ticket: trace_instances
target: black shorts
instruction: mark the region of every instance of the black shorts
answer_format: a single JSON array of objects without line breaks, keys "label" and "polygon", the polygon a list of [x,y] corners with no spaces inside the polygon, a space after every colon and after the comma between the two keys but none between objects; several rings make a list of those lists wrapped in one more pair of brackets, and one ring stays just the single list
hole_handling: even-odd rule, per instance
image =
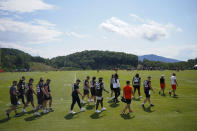
[{"label": "black shorts", "polygon": [[89,90],[84,90],[84,95],[85,95],[89,94]]},{"label": "black shorts", "polygon": [[124,103],[131,104],[131,99],[126,99],[126,102]]},{"label": "black shorts", "polygon": [[110,84],[110,89],[113,90],[114,90],[113,85],[114,84]]},{"label": "black shorts", "polygon": [[133,85],[134,89],[139,89],[141,87],[138,85]]},{"label": "black shorts", "polygon": [[24,99],[24,94],[22,93],[18,93],[21,94],[17,97],[20,99]]},{"label": "black shorts", "polygon": [[38,94],[37,95],[38,104],[41,105],[43,104],[43,96]]},{"label": "black shorts", "polygon": [[26,99],[27,97],[27,102],[32,102],[33,100],[33,95],[31,94],[27,94]]},{"label": "black shorts", "polygon": [[145,90],[145,94],[146,98],[150,98],[150,94],[148,89],[146,92]]},{"label": "black shorts", "polygon": [[91,95],[94,96],[96,95],[96,91],[94,87],[93,89],[91,86]]},{"label": "black shorts", "polygon": [[15,106],[17,106],[17,103],[18,101],[16,97],[12,97],[10,98],[11,100],[11,104]]},{"label": "black shorts", "polygon": [[44,96],[44,100],[50,100],[51,98],[51,97],[50,94],[48,98],[45,94]]}]

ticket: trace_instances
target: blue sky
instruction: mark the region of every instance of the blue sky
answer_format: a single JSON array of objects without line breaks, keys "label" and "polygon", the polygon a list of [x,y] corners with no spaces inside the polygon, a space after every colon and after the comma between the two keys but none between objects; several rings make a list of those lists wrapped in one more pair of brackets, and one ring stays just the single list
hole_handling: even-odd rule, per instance
[{"label": "blue sky", "polygon": [[154,54],[181,60],[186,60],[197,57],[197,35],[196,25],[197,21],[196,8],[197,2],[193,0],[141,0],[63,0],[0,0],[0,47],[14,48],[22,50],[35,56],[39,55],[46,58],[50,58],[61,55],[65,55],[84,50],[104,50],[117,51],[135,54],[137,55]]}]

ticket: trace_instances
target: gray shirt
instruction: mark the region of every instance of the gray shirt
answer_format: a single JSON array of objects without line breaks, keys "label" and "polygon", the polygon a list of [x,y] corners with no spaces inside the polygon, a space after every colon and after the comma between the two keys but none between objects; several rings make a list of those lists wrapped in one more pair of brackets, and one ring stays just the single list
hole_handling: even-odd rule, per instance
[{"label": "gray shirt", "polygon": [[16,91],[16,87],[15,86],[11,86],[10,89],[10,97],[15,97],[16,95],[12,93],[15,91]]}]

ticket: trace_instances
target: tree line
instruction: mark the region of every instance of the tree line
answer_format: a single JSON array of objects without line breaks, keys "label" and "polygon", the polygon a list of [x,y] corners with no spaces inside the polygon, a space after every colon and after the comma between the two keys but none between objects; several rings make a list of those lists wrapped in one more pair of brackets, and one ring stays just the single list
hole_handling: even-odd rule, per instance
[{"label": "tree line", "polygon": [[65,56],[61,56],[55,57],[51,59],[47,59],[37,56],[36,57],[29,55],[29,54],[22,51],[16,49],[4,48],[0,48],[0,69],[2,69],[5,71],[12,71],[24,69],[29,70],[31,69],[30,64],[32,62],[37,62],[45,64],[53,67],[57,69],[58,70],[90,70],[111,69],[115,68],[124,69],[137,69],[138,65],[142,65],[143,69],[149,69],[150,67],[154,69],[176,69],[177,67],[180,69],[193,69],[194,65],[197,64],[197,58],[186,61],[174,63],[168,63],[153,61],[151,61],[144,59],[144,61],[138,61],[138,56],[121,52],[103,51],[94,50],[90,51],[84,51],[75,53]]}]

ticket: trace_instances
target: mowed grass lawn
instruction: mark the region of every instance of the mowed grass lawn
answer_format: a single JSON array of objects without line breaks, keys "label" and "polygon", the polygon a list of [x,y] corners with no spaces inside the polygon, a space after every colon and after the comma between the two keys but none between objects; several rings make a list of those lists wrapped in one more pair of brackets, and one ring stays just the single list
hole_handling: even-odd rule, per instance
[{"label": "mowed grass lawn", "polygon": [[[98,73],[95,71],[64,71],[56,72],[39,72],[17,73],[0,73],[0,131],[35,131],[40,130],[55,131],[53,130],[62,131],[70,131],[74,130],[85,131],[94,131],[124,130],[141,130],[148,131],[153,130],[157,131],[160,130],[167,131],[173,130],[178,131],[182,130],[187,131],[197,131],[197,71],[184,71],[176,72],[177,78],[179,85],[177,92],[178,97],[176,98],[170,97],[168,93],[171,88],[170,83],[170,77],[173,71],[138,71],[143,81],[148,75],[152,76],[152,85],[156,92],[156,93],[151,96],[152,103],[156,105],[150,109],[148,108],[149,104],[146,104],[147,109],[144,111],[141,106],[144,96],[143,89],[141,88],[143,98],[139,101],[133,100],[131,105],[134,113],[124,116],[121,115],[121,111],[125,105],[124,103],[120,102],[119,104],[115,105],[109,101],[110,95],[104,92],[104,106],[108,109],[98,115],[94,113],[95,110],[94,103],[87,104],[84,106],[87,110],[84,112],[78,113],[73,116],[69,115],[71,100],[71,94],[72,84],[76,78],[84,80],[87,75],[99,77],[103,77],[104,79],[105,88],[110,91],[109,82],[111,75],[115,71],[101,71]],[[10,107],[9,92],[9,88],[13,80],[19,80],[22,75],[26,76],[26,81],[30,78],[34,78],[34,89],[40,77],[45,79],[49,78],[52,80],[51,85],[53,100],[53,106],[54,112],[49,113],[40,117],[34,117],[31,105],[27,109],[28,113],[24,114],[21,114],[21,117],[14,117],[14,112],[11,113],[11,118],[9,121],[5,116],[5,111]],[[137,71],[118,71],[119,76],[122,89],[126,80],[131,80]],[[158,92],[160,88],[159,79],[162,74],[164,74],[166,79],[166,96],[160,96]],[[79,112],[79,109],[76,103],[74,111]],[[21,113],[22,106],[18,106],[18,112]],[[80,86],[81,93],[83,88],[83,81]],[[37,100],[34,95],[34,103],[37,104]],[[122,97],[122,90],[121,95]]]}]

